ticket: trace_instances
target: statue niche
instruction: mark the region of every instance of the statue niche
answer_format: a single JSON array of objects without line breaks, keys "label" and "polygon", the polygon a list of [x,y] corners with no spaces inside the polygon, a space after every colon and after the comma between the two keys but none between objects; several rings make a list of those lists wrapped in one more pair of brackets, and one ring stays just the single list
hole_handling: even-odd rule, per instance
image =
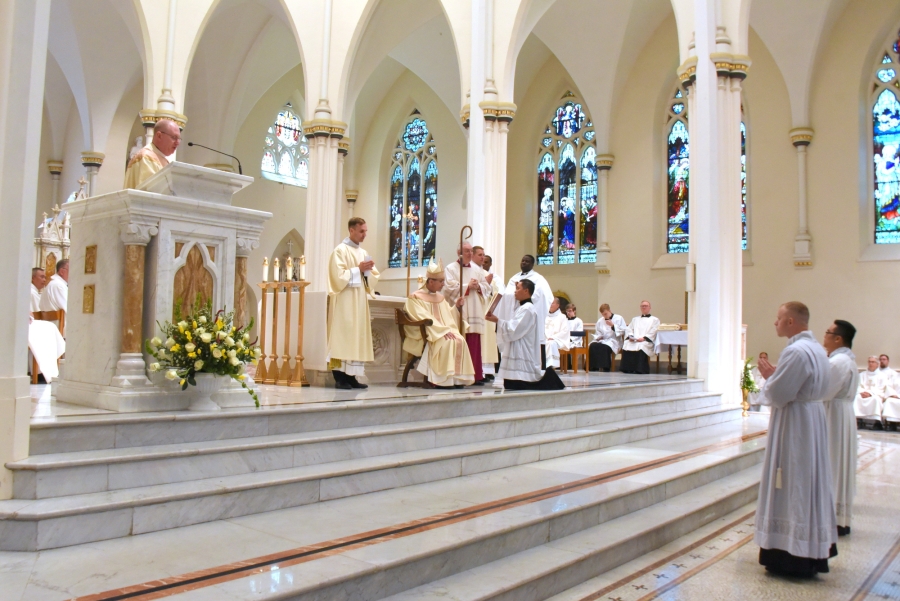
[{"label": "statue niche", "polygon": [[[214,282],[212,273],[206,268],[203,253],[198,244],[192,244],[187,252],[184,265],[178,269],[174,277],[173,294],[173,317],[179,310],[181,315],[186,315],[190,314],[199,295],[200,302],[204,304],[212,300]],[[186,244],[180,242],[175,245],[175,259],[181,258]],[[206,249],[208,253],[210,264],[215,262],[215,248],[209,245]]]}]

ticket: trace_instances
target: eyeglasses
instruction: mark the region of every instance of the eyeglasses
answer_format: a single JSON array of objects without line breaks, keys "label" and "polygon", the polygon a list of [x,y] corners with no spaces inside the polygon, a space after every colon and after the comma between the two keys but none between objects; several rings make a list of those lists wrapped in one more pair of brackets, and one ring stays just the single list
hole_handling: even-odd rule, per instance
[{"label": "eyeglasses", "polygon": [[841,335],[838,333],[833,331],[827,330],[825,331],[825,335],[837,336]]},{"label": "eyeglasses", "polygon": [[160,130],[160,134],[161,133],[168,136],[177,142],[181,141],[181,136],[175,136],[167,132],[163,131]]}]

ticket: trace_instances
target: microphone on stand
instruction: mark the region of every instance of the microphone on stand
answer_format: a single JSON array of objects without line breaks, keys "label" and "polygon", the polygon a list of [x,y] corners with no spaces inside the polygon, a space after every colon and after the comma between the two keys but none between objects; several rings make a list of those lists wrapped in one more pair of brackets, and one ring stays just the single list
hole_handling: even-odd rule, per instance
[{"label": "microphone on stand", "polygon": [[238,164],[239,172],[242,176],[242,168],[240,160],[235,156],[200,144],[196,144],[192,142],[188,142],[188,146],[192,147],[193,146],[197,146],[202,148],[207,149],[212,151],[234,159]]}]

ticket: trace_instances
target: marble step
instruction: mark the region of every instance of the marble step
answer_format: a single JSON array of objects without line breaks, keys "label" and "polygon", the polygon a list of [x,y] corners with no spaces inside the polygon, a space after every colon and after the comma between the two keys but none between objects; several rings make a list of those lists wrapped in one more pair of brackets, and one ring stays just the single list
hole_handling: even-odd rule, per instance
[{"label": "marble step", "polygon": [[[559,594],[562,599],[565,591],[652,551],[689,533],[754,502],[756,498],[759,481],[759,467],[755,466],[651,506],[495,561],[383,598],[387,601],[540,601]],[[290,599],[305,599],[298,595]]]},{"label": "marble step", "polygon": [[566,407],[603,402],[643,401],[650,398],[703,393],[703,382],[698,380],[674,380],[600,387],[572,388],[557,392],[505,392],[492,388],[435,394],[423,393],[422,398],[368,398],[301,405],[284,405],[259,409],[228,409],[213,413],[179,412],[135,414],[108,414],[32,419],[30,434],[30,454],[35,455],[165,444],[210,441],[393,424],[439,419]]},{"label": "marble step", "polygon": [[720,396],[708,392],[686,396],[674,396],[642,401],[633,400],[532,411],[525,411],[326,431],[188,443],[39,455],[6,464],[14,473],[14,499],[37,499],[146,486],[291,468],[476,442],[502,439],[530,434],[574,429],[654,416],[673,416],[683,412],[720,406]]},{"label": "marble step", "polygon": [[38,550],[108,539],[269,511],[483,472],[560,457],[740,419],[740,408],[718,408],[683,412],[675,415],[636,419],[609,424],[410,452],[310,466],[110,491],[71,495],[45,499],[0,501],[0,550]]}]

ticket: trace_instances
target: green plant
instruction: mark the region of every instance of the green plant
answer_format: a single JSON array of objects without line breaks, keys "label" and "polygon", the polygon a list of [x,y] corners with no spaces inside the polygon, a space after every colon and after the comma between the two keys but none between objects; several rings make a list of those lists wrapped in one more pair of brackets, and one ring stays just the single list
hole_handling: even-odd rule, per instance
[{"label": "green plant", "polygon": [[222,308],[213,314],[210,301],[203,305],[198,296],[191,315],[182,318],[179,307],[175,312],[175,323],[167,322],[158,325],[165,340],[155,337],[145,342],[146,351],[157,360],[149,366],[152,372],[165,371],[165,378],[179,383],[183,391],[190,385],[196,386],[195,373],[207,373],[230,377],[239,382],[259,407],[259,400],[255,391],[247,386],[243,366],[247,363],[256,364],[261,352],[254,340],[251,344],[249,335],[254,323],[252,318],[249,325],[239,329],[233,325],[234,311],[227,313]]},{"label": "green plant", "polygon": [[740,386],[741,390],[745,390],[749,393],[754,393],[759,392],[759,388],[753,378],[750,363],[754,359],[750,356],[744,363],[741,376]]}]

